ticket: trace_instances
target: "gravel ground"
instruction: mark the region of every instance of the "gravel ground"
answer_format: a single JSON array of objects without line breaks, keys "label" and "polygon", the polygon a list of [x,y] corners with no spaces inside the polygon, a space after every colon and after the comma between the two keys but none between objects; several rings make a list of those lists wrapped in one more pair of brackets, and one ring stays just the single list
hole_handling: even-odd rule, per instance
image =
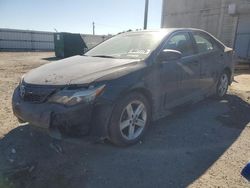
[{"label": "gravel ground", "polygon": [[51,139],[45,134],[32,129],[29,125],[19,125],[12,114],[11,105],[11,95],[19,80],[20,76],[31,69],[55,60],[53,53],[0,53],[0,94],[1,98],[0,103],[0,188],[19,187],[57,188],[86,187],[170,187],[250,187],[249,183],[240,176],[240,172],[243,167],[250,159],[250,72],[238,72],[227,96],[224,100],[219,101],[211,98],[177,112],[175,114],[153,123],[144,140],[137,145],[127,148],[118,148],[109,144],[83,138],[66,138],[59,142]]}]

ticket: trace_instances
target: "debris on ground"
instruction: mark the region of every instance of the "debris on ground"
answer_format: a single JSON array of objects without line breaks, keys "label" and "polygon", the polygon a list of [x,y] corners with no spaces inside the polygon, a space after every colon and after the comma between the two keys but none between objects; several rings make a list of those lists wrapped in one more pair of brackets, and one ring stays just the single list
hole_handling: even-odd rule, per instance
[{"label": "debris on ground", "polygon": [[34,163],[32,164],[27,164],[16,166],[12,168],[4,170],[3,176],[9,179],[10,180],[15,180],[25,177],[23,176],[27,176],[29,175],[35,170],[36,164]]},{"label": "debris on ground", "polygon": [[63,151],[62,147],[59,143],[53,142],[50,143],[50,148],[51,148],[58,153],[62,153]]},{"label": "debris on ground", "polygon": [[10,158],[7,160],[11,163],[14,163],[14,159]]},{"label": "debris on ground", "polygon": [[12,154],[16,154],[16,150],[13,148],[12,147],[11,152]]}]

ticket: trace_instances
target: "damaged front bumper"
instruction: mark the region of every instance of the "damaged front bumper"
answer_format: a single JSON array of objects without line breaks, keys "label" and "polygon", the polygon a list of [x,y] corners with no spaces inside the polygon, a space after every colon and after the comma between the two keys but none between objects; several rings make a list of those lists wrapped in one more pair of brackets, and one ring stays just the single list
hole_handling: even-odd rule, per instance
[{"label": "damaged front bumper", "polygon": [[93,108],[93,103],[80,104],[73,106],[68,107],[63,105],[51,103],[46,102],[37,104],[38,103],[33,103],[27,102],[22,99],[19,94],[18,87],[14,92],[12,102],[13,111],[15,116],[19,119],[25,122],[29,122],[32,125],[36,127],[46,129],[50,131],[59,130],[70,130],[76,128],[80,128],[81,134],[86,136],[90,130],[91,116]]}]

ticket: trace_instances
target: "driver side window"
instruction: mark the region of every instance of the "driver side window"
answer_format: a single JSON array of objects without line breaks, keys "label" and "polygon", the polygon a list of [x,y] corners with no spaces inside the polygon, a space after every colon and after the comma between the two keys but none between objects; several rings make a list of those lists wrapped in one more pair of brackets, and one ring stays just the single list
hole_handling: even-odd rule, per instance
[{"label": "driver side window", "polygon": [[167,43],[164,47],[164,49],[168,49],[180,51],[181,52],[183,57],[192,55],[194,54],[194,50],[193,47],[192,42],[188,33],[180,33],[173,36],[169,39]]}]

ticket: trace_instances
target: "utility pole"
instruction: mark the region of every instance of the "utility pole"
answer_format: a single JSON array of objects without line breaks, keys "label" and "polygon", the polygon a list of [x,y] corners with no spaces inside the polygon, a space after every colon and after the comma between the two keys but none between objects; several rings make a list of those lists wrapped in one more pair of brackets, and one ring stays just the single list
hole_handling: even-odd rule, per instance
[{"label": "utility pole", "polygon": [[144,19],[144,30],[148,29],[147,28],[148,14],[148,12],[149,0],[145,0],[145,6]]},{"label": "utility pole", "polygon": [[95,35],[95,23],[93,21],[92,25],[93,23],[93,35]]}]

